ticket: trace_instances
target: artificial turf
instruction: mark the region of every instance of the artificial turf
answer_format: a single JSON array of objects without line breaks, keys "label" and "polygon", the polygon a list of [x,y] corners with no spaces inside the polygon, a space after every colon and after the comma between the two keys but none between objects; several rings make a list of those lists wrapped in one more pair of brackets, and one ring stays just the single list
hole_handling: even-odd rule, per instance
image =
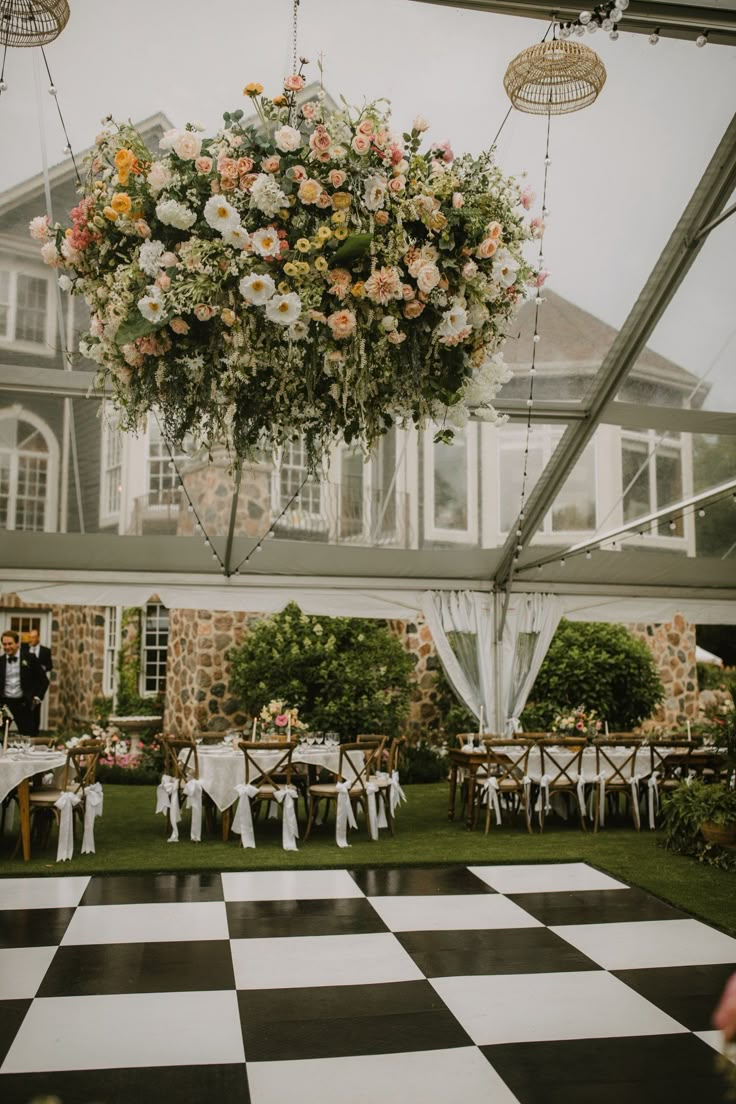
[{"label": "artificial turf", "polygon": [[[468,832],[462,819],[447,819],[448,786],[443,784],[405,786],[408,802],[398,813],[395,838],[383,831],[378,842],[370,841],[361,820],[359,830],[350,833],[350,849],[338,849],[334,837],[334,819],[319,829],[295,852],[282,851],[280,822],[258,819],[255,829],[257,849],[242,849],[236,836],[224,843],[219,835],[204,833],[200,844],[188,841],[189,817],[185,811],[180,843],[167,843],[163,816],[155,816],[155,788],[146,786],[105,785],[104,816],[95,822],[96,855],[79,855],[80,835],[76,839],[74,859],[67,863],[55,863],[56,833],[45,850],[36,848],[28,864],[13,854],[17,838],[7,832],[0,840],[0,876],[223,870],[416,865],[447,863],[476,864],[484,863],[585,862],[649,891],[696,916],[736,935],[736,880],[733,874],[666,851],[660,845],[661,833],[643,830],[639,834],[628,824],[610,825],[597,833],[581,831],[577,824],[548,820],[543,834],[529,835],[522,823],[492,827],[487,837],[480,829]],[[299,819],[304,832],[302,806]]]}]

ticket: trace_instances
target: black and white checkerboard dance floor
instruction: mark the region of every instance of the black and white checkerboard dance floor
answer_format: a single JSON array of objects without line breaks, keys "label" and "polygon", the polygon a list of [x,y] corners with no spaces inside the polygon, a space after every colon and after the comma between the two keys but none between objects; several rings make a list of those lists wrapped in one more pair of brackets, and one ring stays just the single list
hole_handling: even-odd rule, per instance
[{"label": "black and white checkerboard dance floor", "polygon": [[0,880],[0,1102],[13,1104],[51,1093],[67,1104],[221,1101],[260,1104],[414,1104],[515,1104],[709,1104],[724,1101],[724,1085],[715,1067],[718,1040],[709,1019],[724,983],[736,966],[736,940],[583,864],[59,878]]}]

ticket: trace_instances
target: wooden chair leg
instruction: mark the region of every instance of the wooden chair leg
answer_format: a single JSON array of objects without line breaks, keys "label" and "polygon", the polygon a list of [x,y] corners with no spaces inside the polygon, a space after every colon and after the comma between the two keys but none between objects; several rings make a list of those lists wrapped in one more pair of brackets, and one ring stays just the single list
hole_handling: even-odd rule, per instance
[{"label": "wooden chair leg", "polygon": [[303,842],[307,841],[310,835],[314,819],[315,810],[317,802],[311,794],[309,796],[309,801],[308,820],[304,837],[303,838]]},{"label": "wooden chair leg", "polygon": [[229,840],[231,825],[231,808],[225,809],[222,814],[222,838],[225,843]]}]

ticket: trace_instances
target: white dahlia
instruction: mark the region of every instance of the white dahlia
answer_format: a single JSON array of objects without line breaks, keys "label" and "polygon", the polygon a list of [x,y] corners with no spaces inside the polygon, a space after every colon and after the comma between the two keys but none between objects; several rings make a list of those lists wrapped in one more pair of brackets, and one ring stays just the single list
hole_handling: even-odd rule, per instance
[{"label": "white dahlia", "polygon": [[156,215],[161,223],[178,229],[187,230],[196,222],[197,217],[195,212],[178,201],[173,199],[159,201],[156,207]]},{"label": "white dahlia", "polygon": [[256,177],[250,190],[250,198],[251,206],[261,211],[268,217],[272,217],[281,209],[288,205],[287,198],[272,175],[265,173],[260,173]]},{"label": "white dahlia", "polygon": [[272,297],[275,291],[275,284],[272,278],[266,274],[255,273],[242,279],[239,285],[240,292],[246,302],[252,305],[263,305]]},{"label": "white dahlia", "polygon": [[275,295],[271,298],[266,307],[266,316],[272,321],[284,326],[289,326],[297,320],[301,311],[301,301],[298,295],[293,293]]},{"label": "white dahlia", "polygon": [[158,240],[152,239],[144,242],[140,248],[138,263],[141,270],[146,274],[153,278],[157,276],[161,268],[161,258],[165,250],[164,243]]}]

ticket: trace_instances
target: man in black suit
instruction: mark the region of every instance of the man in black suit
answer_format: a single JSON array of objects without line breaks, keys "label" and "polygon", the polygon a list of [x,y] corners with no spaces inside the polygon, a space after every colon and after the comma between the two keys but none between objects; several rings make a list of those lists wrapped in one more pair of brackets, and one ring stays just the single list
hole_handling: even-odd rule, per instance
[{"label": "man in black suit", "polygon": [[8,707],[15,721],[19,734],[33,737],[38,734],[40,718],[40,705],[48,687],[48,678],[43,667],[35,655],[26,652],[20,655],[19,634],[13,630],[6,630],[1,637],[3,654],[0,658],[0,701]]},{"label": "man in black suit", "polygon": [[29,652],[36,656],[48,676],[53,668],[51,649],[48,647],[40,644],[40,637],[37,629],[30,629],[28,635],[28,642],[21,645],[21,653],[25,653]]}]

